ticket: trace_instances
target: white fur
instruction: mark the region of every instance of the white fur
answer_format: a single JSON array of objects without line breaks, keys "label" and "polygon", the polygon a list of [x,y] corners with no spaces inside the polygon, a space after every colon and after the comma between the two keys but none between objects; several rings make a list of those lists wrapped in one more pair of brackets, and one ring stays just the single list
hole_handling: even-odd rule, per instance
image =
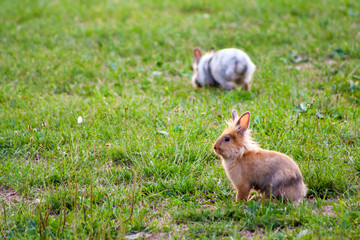
[{"label": "white fur", "polygon": [[205,54],[201,57],[199,61],[194,67],[194,74],[192,78],[192,82],[195,87],[197,82],[202,88],[206,85],[211,85],[220,84],[224,89],[229,90],[235,88],[235,85],[241,85],[247,90],[249,89],[249,85],[256,67],[247,54],[241,50],[233,48],[223,49],[216,52],[211,51]]}]

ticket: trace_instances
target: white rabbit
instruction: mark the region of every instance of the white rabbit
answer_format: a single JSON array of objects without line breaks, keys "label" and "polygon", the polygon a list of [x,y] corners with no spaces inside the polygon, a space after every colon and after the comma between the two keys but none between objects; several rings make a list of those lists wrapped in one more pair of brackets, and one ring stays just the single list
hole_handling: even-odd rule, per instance
[{"label": "white rabbit", "polygon": [[194,48],[194,56],[196,61],[193,66],[194,72],[192,79],[192,83],[194,87],[203,87],[207,85],[215,86],[220,85],[226,90],[230,90],[235,88],[235,85],[243,86],[244,89],[248,91],[250,88],[250,82],[256,67],[247,54],[241,50],[233,48],[223,49],[215,52],[215,48],[211,48],[211,50],[203,56],[198,48]]}]

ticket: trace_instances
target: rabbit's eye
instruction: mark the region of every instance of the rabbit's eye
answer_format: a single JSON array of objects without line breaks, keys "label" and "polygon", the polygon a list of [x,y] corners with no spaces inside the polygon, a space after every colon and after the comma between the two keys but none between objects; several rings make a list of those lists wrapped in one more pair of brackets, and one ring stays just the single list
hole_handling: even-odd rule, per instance
[{"label": "rabbit's eye", "polygon": [[227,142],[230,141],[230,137],[226,137],[223,139]]}]

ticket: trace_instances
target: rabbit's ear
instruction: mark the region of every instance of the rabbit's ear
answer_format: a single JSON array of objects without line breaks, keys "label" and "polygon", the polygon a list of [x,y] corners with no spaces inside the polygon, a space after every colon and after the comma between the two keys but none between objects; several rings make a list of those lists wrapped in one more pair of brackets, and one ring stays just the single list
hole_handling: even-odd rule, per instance
[{"label": "rabbit's ear", "polygon": [[243,134],[248,128],[250,119],[250,112],[245,112],[239,119],[236,124],[237,130],[239,134]]},{"label": "rabbit's ear", "polygon": [[236,109],[232,110],[232,120],[235,121],[235,120],[238,116],[238,114],[236,110],[234,110]]},{"label": "rabbit's ear", "polygon": [[211,53],[214,53],[216,49],[213,45],[210,50]]},{"label": "rabbit's ear", "polygon": [[199,61],[201,57],[201,52],[199,48],[195,48],[193,52],[194,54],[194,56],[196,60],[196,62],[200,62]]}]

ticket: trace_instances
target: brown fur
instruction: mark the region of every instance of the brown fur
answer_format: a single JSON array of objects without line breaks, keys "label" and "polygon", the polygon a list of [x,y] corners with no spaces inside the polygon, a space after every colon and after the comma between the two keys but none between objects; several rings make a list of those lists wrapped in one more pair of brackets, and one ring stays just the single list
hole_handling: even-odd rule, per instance
[{"label": "brown fur", "polygon": [[237,190],[236,200],[246,200],[251,189],[258,190],[263,193],[268,197],[271,195],[279,199],[284,198],[298,203],[306,194],[307,189],[305,185],[299,168],[293,159],[286,155],[279,152],[266,150],[261,148],[251,139],[248,127],[250,119],[250,113],[246,112],[240,117],[237,116],[237,112],[233,109],[233,119],[228,122],[229,126],[217,140],[214,145],[215,153],[221,156],[223,166],[228,177],[232,184]]}]

